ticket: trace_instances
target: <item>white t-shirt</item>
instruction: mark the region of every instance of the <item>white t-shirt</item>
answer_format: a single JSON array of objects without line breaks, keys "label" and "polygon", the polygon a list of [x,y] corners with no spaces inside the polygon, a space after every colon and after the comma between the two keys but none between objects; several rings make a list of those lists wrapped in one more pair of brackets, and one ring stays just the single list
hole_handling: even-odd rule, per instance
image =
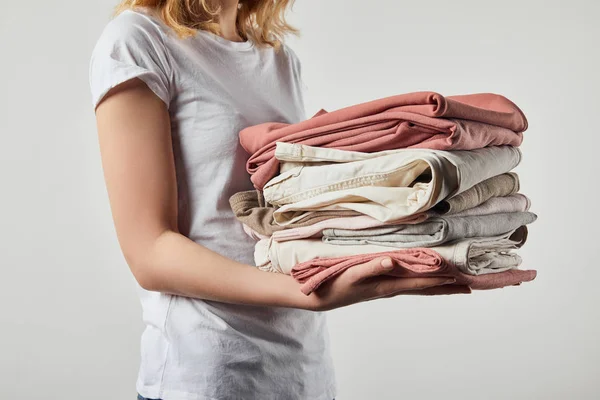
[{"label": "white t-shirt", "polygon": [[[244,165],[248,157],[239,144],[238,133],[243,128],[268,121],[294,123],[305,119],[299,61],[286,45],[278,52],[271,48],[260,48],[249,42],[234,42],[201,30],[193,37],[182,40],[149,9],[123,12],[109,22],[101,34],[90,59],[89,77],[94,108],[111,87],[137,76],[169,107],[177,175],[179,207],[179,226],[182,233],[198,243],[237,261],[253,264],[254,241],[247,236],[231,210],[227,199],[236,192],[253,189]],[[335,383],[324,314],[294,309],[233,305],[146,291],[139,288],[146,328],[142,336],[141,359],[137,389],[142,396],[167,400],[210,399],[274,399],[333,399],[335,392]]]}]

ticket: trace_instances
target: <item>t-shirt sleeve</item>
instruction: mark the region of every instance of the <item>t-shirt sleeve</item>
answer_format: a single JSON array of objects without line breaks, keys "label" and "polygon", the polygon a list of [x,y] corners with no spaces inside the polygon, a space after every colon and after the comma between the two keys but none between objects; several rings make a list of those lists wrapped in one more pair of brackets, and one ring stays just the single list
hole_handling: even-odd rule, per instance
[{"label": "t-shirt sleeve", "polygon": [[285,48],[291,60],[295,76],[298,83],[302,88],[304,90],[308,89],[307,88],[302,76],[302,65],[300,60],[295,51],[289,46],[285,45]]},{"label": "t-shirt sleeve", "polygon": [[149,17],[130,11],[125,11],[114,18],[105,26],[92,52],[89,64],[89,80],[94,110],[110,89],[130,79],[139,78],[169,107],[172,91],[172,67],[167,49],[166,49],[163,35],[159,28]]},{"label": "t-shirt sleeve", "polygon": [[302,65],[299,58],[295,52],[292,48],[285,44],[283,46],[291,61],[292,70],[295,82],[298,88],[298,95],[300,96],[301,102],[302,119],[306,119],[304,99],[305,94],[308,89],[303,79],[302,74]]}]

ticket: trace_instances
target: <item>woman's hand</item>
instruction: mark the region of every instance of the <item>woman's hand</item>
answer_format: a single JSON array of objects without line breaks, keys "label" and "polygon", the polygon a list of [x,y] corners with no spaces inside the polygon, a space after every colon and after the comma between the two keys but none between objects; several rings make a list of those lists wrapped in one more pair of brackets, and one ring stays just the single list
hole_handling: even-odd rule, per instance
[{"label": "woman's hand", "polygon": [[447,285],[455,282],[454,278],[398,278],[383,275],[392,270],[395,266],[394,262],[388,257],[381,257],[353,267],[345,271],[335,278],[320,287],[307,298],[308,304],[305,308],[316,311],[325,311],[368,300],[405,294],[436,294],[469,293],[469,288],[462,286],[456,286],[452,285],[444,287],[441,285]]}]

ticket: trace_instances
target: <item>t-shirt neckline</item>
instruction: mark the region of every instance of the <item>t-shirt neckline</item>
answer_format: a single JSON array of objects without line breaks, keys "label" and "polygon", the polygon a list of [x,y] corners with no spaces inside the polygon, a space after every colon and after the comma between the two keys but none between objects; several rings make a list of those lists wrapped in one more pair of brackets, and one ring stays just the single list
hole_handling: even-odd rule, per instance
[{"label": "t-shirt neckline", "polygon": [[241,42],[232,41],[224,38],[212,32],[204,30],[198,30],[198,34],[201,34],[216,42],[224,46],[233,50],[241,51],[248,50],[252,49],[254,46],[253,42],[249,39],[245,41]]}]

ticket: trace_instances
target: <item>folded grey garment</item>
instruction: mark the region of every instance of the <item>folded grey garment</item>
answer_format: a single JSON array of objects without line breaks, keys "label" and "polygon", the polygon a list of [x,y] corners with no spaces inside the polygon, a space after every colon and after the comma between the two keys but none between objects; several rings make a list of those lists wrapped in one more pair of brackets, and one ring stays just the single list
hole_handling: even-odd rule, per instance
[{"label": "folded grey garment", "polygon": [[446,214],[455,214],[465,210],[473,208],[483,203],[492,198],[507,196],[518,192],[520,185],[518,175],[515,173],[509,172],[489,178],[454,196],[441,201],[432,208],[433,212],[441,215]]},{"label": "folded grey garment", "polygon": [[323,229],[323,241],[331,244],[346,245],[361,245],[372,244],[397,248],[430,247],[437,246],[451,241],[465,238],[497,236],[534,222],[538,216],[530,212],[515,212],[511,213],[503,213],[475,216],[456,216],[434,217],[417,224],[402,224],[357,230],[339,229]]},{"label": "folded grey garment", "polygon": [[[476,207],[472,208],[456,213],[450,214],[452,217],[459,216],[485,215],[501,213],[520,212],[524,212],[530,210],[531,202],[524,194],[516,193],[512,195],[501,197],[494,197]],[[427,212],[428,217],[441,216],[441,215],[431,210]]]},{"label": "folded grey garment", "polygon": [[527,226],[524,225],[513,231],[500,235],[492,237],[487,237],[467,238],[431,248],[449,263],[455,266],[462,272],[469,275],[477,275],[494,274],[515,269],[521,264],[522,260],[520,256],[510,251],[522,247],[526,241],[528,233]]}]

